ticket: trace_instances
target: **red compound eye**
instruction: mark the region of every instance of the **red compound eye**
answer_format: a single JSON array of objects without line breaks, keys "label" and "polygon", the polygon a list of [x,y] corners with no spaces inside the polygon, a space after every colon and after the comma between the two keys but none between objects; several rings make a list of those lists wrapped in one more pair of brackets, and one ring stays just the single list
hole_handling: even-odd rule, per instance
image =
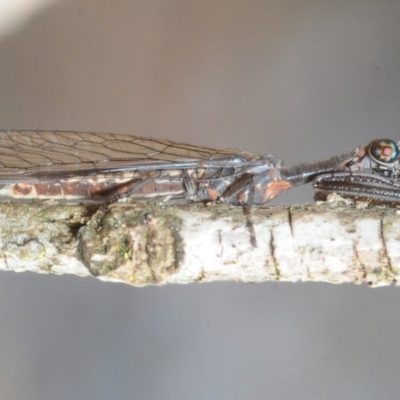
[{"label": "red compound eye", "polygon": [[397,145],[393,140],[387,139],[378,139],[371,142],[368,147],[368,152],[371,158],[379,164],[392,163],[398,158],[399,154],[399,149]]}]

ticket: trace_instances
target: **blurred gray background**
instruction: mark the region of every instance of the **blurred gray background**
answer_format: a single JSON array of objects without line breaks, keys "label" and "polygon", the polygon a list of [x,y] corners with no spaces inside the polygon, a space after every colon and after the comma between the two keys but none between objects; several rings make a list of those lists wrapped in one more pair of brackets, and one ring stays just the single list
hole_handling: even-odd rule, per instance
[{"label": "blurred gray background", "polygon": [[[259,153],[272,153],[289,163],[327,158],[378,137],[400,138],[400,2],[387,0],[304,1],[148,0],[75,0],[51,2],[11,31],[3,18],[0,22],[0,127],[5,128],[31,128],[115,132],[172,139],[213,147],[235,147]],[[138,288],[67,276],[0,273],[0,399],[197,399],[398,399],[400,391],[400,288],[373,289],[349,285],[268,283],[255,285],[234,283]],[[283,195],[273,204],[312,201],[311,187]],[[22,20],[23,7],[16,14]]]}]

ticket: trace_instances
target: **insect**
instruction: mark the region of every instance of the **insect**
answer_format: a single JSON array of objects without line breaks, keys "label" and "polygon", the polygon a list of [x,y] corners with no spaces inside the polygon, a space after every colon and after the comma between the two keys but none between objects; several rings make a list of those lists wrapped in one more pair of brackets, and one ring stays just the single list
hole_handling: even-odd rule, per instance
[{"label": "insect", "polygon": [[34,201],[53,199],[71,203],[89,202],[108,203],[124,197],[141,200],[160,199],[170,202],[205,202],[222,201],[237,205],[264,204],[291,187],[314,181],[314,186],[320,195],[335,191],[345,196],[400,202],[398,177],[399,173],[399,151],[396,142],[386,139],[376,140],[367,145],[325,161],[301,164],[290,167],[283,166],[282,161],[272,155],[258,155],[239,150],[218,150],[160,139],[151,139],[128,135],[34,130],[27,131],[13,130],[0,131],[0,198],[15,201]]}]

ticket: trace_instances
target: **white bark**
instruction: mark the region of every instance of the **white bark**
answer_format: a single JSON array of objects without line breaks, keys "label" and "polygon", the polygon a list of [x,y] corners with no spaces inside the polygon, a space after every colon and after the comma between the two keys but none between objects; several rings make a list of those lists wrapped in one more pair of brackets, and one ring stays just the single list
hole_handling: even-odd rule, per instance
[{"label": "white bark", "polygon": [[120,203],[112,205],[106,213],[83,206],[64,206],[52,203],[26,205],[22,204],[2,203],[0,207],[0,217],[3,222],[0,228],[0,269],[6,270],[61,274],[70,273],[82,276],[94,276],[101,280],[123,282],[137,286],[156,284],[226,281],[257,282],[270,281],[320,281],[334,283],[367,283],[373,286],[388,285],[398,281],[400,254],[400,217],[397,209],[385,208],[357,209],[342,203],[277,207],[253,208],[252,213],[257,246],[252,245],[251,236],[246,217],[241,208],[218,204],[214,205],[168,206],[152,203]]}]

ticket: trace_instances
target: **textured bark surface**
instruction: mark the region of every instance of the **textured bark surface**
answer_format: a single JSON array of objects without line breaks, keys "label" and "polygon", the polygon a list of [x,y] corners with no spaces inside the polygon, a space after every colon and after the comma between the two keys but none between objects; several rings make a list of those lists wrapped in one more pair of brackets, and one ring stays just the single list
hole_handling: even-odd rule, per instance
[{"label": "textured bark surface", "polygon": [[400,253],[400,214],[396,209],[388,208],[357,209],[339,201],[332,204],[306,204],[301,206],[253,208],[252,217],[257,247],[253,245],[247,217],[241,208],[218,204],[209,205],[170,206],[153,203],[117,203],[104,212],[95,207],[62,205],[52,203],[26,204],[0,203],[0,269],[5,270],[60,274],[69,273],[81,276],[92,276],[102,280],[123,282],[137,286],[156,284],[225,281],[260,282],[269,280],[282,281],[308,281],[369,283],[372,287],[397,283],[399,273]]}]

